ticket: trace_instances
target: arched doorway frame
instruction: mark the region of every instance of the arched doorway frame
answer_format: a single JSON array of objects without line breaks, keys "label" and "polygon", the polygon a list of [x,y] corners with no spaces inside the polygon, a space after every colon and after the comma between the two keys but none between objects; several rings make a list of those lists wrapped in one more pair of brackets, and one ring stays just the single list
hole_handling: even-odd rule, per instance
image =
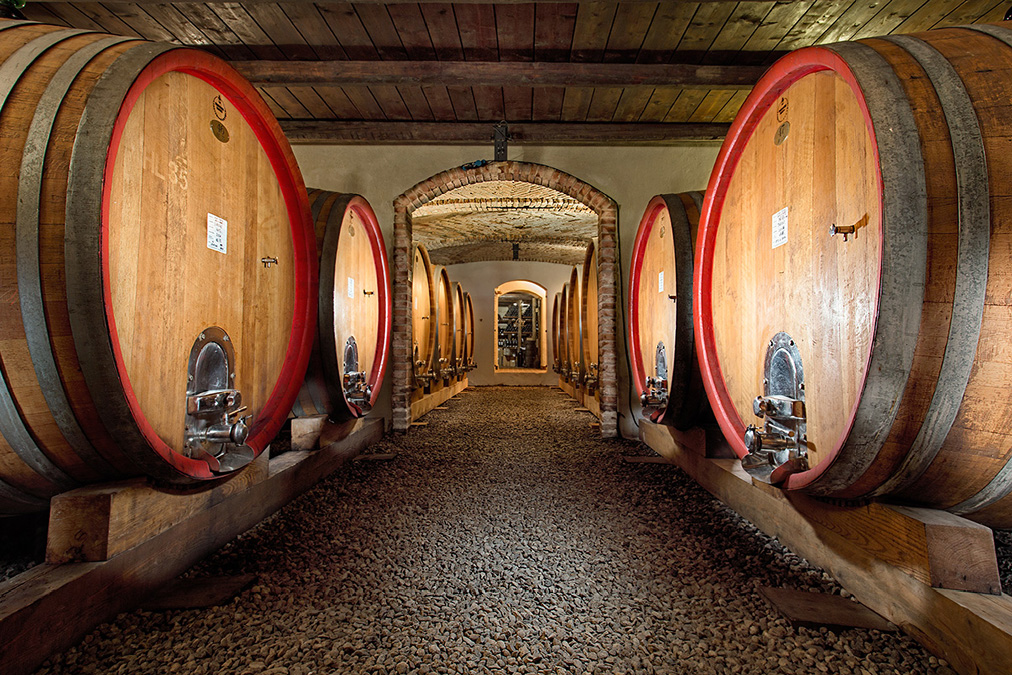
[{"label": "arched doorway frame", "polygon": [[415,210],[444,193],[465,185],[493,181],[514,181],[538,184],[568,195],[592,209],[598,217],[598,251],[599,371],[601,398],[601,432],[604,437],[618,436],[617,413],[618,401],[617,344],[617,238],[618,206],[614,200],[590,184],[556,168],[535,163],[503,161],[489,163],[476,167],[457,167],[436,174],[420,182],[394,199],[393,285],[392,386],[392,425],[395,430],[407,430],[410,424],[411,368],[411,280],[412,215]]},{"label": "arched doorway frame", "polygon": [[538,338],[539,354],[538,370],[547,370],[548,339],[547,332],[547,321],[549,313],[547,307],[547,289],[539,283],[530,280],[516,279],[502,283],[493,290],[493,310],[496,329],[492,347],[493,368],[497,367],[500,352],[499,345],[498,309],[500,296],[512,293],[524,293],[534,298],[540,299],[539,323],[540,327]]}]

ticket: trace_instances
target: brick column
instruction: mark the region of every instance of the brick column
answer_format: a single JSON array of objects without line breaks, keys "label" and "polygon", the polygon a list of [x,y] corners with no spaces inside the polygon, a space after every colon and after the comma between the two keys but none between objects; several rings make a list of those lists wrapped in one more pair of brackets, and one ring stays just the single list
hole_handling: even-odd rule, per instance
[{"label": "brick column", "polygon": [[406,431],[410,425],[410,403],[412,372],[411,322],[412,302],[412,246],[411,225],[405,200],[401,196],[394,201],[393,275],[393,306],[391,351],[393,375],[392,384],[392,428],[397,431]]},{"label": "brick column", "polygon": [[618,436],[618,385],[617,362],[617,323],[620,319],[617,301],[618,262],[616,258],[617,228],[617,207],[612,200],[599,217],[598,266],[598,317],[601,400],[602,419],[601,424],[602,436],[610,438]]}]

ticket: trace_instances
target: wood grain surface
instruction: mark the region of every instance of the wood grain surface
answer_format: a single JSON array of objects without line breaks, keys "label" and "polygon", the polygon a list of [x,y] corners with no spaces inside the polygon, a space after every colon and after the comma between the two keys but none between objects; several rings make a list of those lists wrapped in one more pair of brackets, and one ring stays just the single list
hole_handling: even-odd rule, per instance
[{"label": "wood grain surface", "polygon": [[451,287],[452,307],[453,325],[452,364],[456,371],[464,366],[465,343],[464,293],[459,282],[452,282]]},{"label": "wood grain surface", "polygon": [[585,365],[583,361],[583,329],[581,321],[581,305],[580,272],[578,266],[573,266],[568,284],[569,292],[567,299],[568,303],[566,318],[567,355],[572,377],[576,380],[584,371]]},{"label": "wood grain surface", "polygon": [[[433,273],[435,281],[436,301],[436,311],[433,326],[436,341],[435,362],[437,367],[447,367],[452,365],[454,336],[453,331],[454,323],[452,286],[445,266],[436,266]],[[438,363],[445,358],[445,364]]]},{"label": "wood grain surface", "polygon": [[463,317],[464,321],[464,365],[467,366],[474,362],[475,358],[475,353],[474,348],[475,344],[474,311],[470,293],[465,291],[463,295],[464,301]]},{"label": "wood grain surface", "polygon": [[[236,351],[235,382],[250,413],[257,414],[275,387],[291,336],[295,288],[295,270],[292,237],[285,201],[273,169],[254,132],[228,100],[203,79],[173,71],[153,82],[141,95],[127,121],[113,173],[109,220],[110,297],[122,359],[139,405],[156,434],[177,452],[182,450],[186,396],[166,396],[166,392],[186,392],[189,351],[204,329],[216,325],[228,334]],[[209,219],[213,216],[228,221],[224,253],[209,247]],[[229,140],[221,143],[211,131],[216,102],[224,107]],[[278,262],[267,267],[261,260],[275,257]],[[152,134],[151,129],[165,129],[168,133]]]},{"label": "wood grain surface", "polygon": [[[804,489],[844,497],[871,495],[949,509],[996,527],[1012,526],[1012,452],[1007,418],[1012,402],[1005,335],[1010,328],[1009,207],[1007,203],[1003,73],[1012,73],[1012,30],[1005,24],[865,40],[831,47],[839,65],[787,81],[775,104],[761,110],[727,186],[714,247],[712,298],[715,353],[738,421],[753,422],[749,401],[762,390],[763,343],[779,331],[787,331],[798,345],[803,360],[810,461],[819,476]],[[889,131],[904,114],[915,136],[912,153],[894,143]],[[910,344],[910,361],[874,366],[879,354],[892,349],[897,338]],[[787,208],[786,241],[774,246],[772,214]],[[890,402],[874,419],[862,419],[861,410],[877,397]],[[847,242],[826,232],[829,224],[857,226]],[[919,193],[926,207],[919,216],[898,201]],[[795,65],[810,57],[826,65],[817,49],[790,56]],[[887,73],[888,88],[873,84],[872,72]],[[885,379],[898,383],[886,399]],[[845,69],[853,73],[850,85],[841,76]]]},{"label": "wood grain surface", "polygon": [[[801,78],[786,89],[787,113],[778,120],[778,106],[770,107],[759,121],[742,154],[727,191],[713,257],[713,312],[716,349],[725,384],[742,422],[758,422],[752,412],[752,400],[763,391],[763,364],[768,342],[779,332],[787,332],[799,346],[804,372],[809,460],[813,467],[847,436],[849,419],[864,382],[877,311],[878,267],[881,243],[875,146],[866,129],[862,109],[847,83],[830,71],[820,71]],[[787,241],[773,247],[773,215],[786,209]],[[832,224],[858,226],[856,237],[829,236]],[[783,122],[791,124],[787,139],[777,146],[774,136]]]},{"label": "wood grain surface", "polygon": [[[596,364],[598,368],[598,378],[600,374],[598,320],[598,267],[597,250],[594,243],[590,241],[583,266],[581,282],[581,321],[583,329],[583,360],[585,369],[589,374],[590,364]],[[600,401],[600,389],[598,385],[594,392],[593,397]]]},{"label": "wood grain surface", "polygon": [[414,359],[424,363],[420,367],[423,372],[432,367],[434,362],[436,332],[433,327],[437,313],[436,304],[436,293],[432,267],[427,251],[423,245],[416,243],[413,254],[412,291],[412,341],[415,354]]}]

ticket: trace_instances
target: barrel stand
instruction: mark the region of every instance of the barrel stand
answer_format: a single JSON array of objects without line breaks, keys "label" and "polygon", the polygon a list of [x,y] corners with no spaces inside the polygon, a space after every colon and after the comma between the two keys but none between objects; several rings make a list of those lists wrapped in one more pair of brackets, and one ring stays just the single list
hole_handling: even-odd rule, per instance
[{"label": "barrel stand", "polygon": [[560,376],[558,387],[561,389],[574,399],[583,404],[582,392],[580,389]]},{"label": "barrel stand", "polygon": [[154,488],[142,480],[81,488],[60,495],[52,500],[46,562],[0,584],[0,671],[8,675],[31,674],[47,657],[70,647],[98,625],[138,606],[148,595],[277,510],[382,437],[384,429],[383,419],[359,419],[328,429],[328,444],[316,451],[292,451],[268,460],[267,452],[231,478],[201,491],[173,491]]},{"label": "barrel stand", "polygon": [[1012,642],[1012,596],[1001,594],[992,533],[987,527],[943,511],[872,503],[864,506],[837,506],[753,481],[736,459],[710,459],[699,443],[700,436],[642,420],[639,438],[667,460],[679,466],[705,489],[770,536],[774,536],[789,549],[827,571],[859,601],[898,626],[961,673],[1008,673]]},{"label": "barrel stand", "polygon": [[427,391],[423,389],[416,390],[411,396],[410,415],[410,421],[414,422],[449,399],[457,395],[468,387],[468,376],[464,376],[452,378],[448,381],[438,380],[433,381]]}]

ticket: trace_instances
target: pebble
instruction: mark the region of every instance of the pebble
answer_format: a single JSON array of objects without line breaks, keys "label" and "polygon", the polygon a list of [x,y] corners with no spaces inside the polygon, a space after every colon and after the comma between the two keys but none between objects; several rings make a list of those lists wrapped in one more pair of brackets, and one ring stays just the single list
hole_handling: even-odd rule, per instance
[{"label": "pebble", "polygon": [[199,577],[256,572],[258,583],[222,608],[124,613],[42,667],[37,675],[180,672],[195,675],[255,673],[262,675],[494,673],[589,673],[643,675],[679,673],[889,673],[950,675],[948,664],[902,634],[855,629],[837,632],[791,627],[773,611],[757,588],[775,586],[843,594],[831,577],[785,549],[718,502],[672,465],[624,463],[620,456],[653,454],[640,442],[601,439],[571,401],[544,387],[482,387],[470,389],[426,417],[428,425],[385,438],[367,451],[398,454],[393,461],[351,463],[189,571]]}]

